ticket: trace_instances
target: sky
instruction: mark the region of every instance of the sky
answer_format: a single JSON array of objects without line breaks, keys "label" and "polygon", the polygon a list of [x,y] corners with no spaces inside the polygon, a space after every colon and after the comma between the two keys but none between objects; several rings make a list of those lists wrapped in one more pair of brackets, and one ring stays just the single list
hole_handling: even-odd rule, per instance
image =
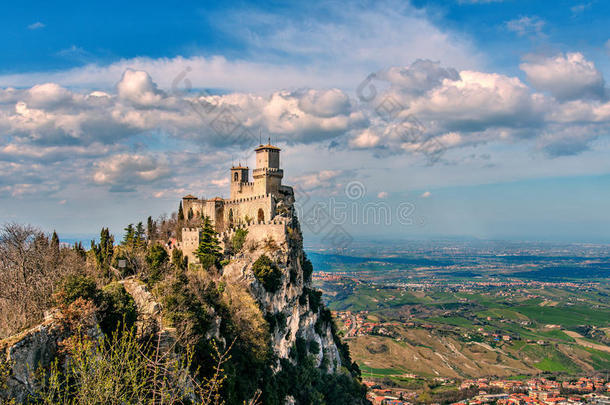
[{"label": "sky", "polygon": [[88,237],[108,225],[117,236],[125,225],[175,211],[181,196],[191,193],[201,197],[228,196],[229,167],[236,162],[254,165],[252,150],[262,136],[281,147],[284,183],[297,187],[304,218],[312,205],[321,205],[330,217],[327,230],[303,226],[306,237],[323,239],[335,227],[353,237],[427,238],[448,237],[542,241],[610,243],[610,92],[606,81],[610,74],[610,3],[602,1],[458,0],[436,1],[272,2],[110,2],[32,2],[28,7],[0,4],[0,196],[0,221],[33,224],[66,238]]}]

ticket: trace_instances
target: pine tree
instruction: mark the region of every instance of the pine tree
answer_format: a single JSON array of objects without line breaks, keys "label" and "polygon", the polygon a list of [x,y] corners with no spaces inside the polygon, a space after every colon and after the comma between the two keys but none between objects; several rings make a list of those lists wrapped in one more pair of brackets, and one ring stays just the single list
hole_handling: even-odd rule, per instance
[{"label": "pine tree", "polygon": [[86,257],[86,252],[82,244],[82,242],[78,241],[80,242],[75,243],[73,247],[73,250],[84,260]]},{"label": "pine tree", "polygon": [[57,234],[55,230],[54,229],[51,240],[51,245],[50,245],[53,250],[53,252],[59,254],[60,244],[60,242]]},{"label": "pine tree", "polygon": [[179,204],[178,215],[178,220],[180,221],[184,221],[184,214],[183,209],[182,202],[181,200]]},{"label": "pine tree", "polygon": [[110,265],[114,252],[114,238],[110,234],[108,228],[102,228],[100,235],[100,243],[96,244],[94,240],[91,241],[91,249],[93,250],[96,260],[98,268],[102,273],[105,277],[109,277]]},{"label": "pine tree", "polygon": [[148,239],[149,241],[153,241],[156,237],[156,224],[154,220],[153,220],[151,216],[149,216],[147,220],[147,233]]},{"label": "pine tree", "polygon": [[122,243],[125,246],[130,247],[134,247],[135,231],[133,224],[129,224],[125,229],[124,227],[125,234]]},{"label": "pine tree", "polygon": [[209,217],[205,217],[203,227],[200,233],[200,242],[197,251],[195,252],[199,259],[203,267],[207,269],[215,265],[219,267],[221,255],[219,242],[216,236],[217,234],[210,221]]},{"label": "pine tree", "polygon": [[145,232],[144,227],[142,222],[139,222],[136,227],[135,231],[134,240],[134,244],[136,248],[140,248],[144,246],[145,244]]}]

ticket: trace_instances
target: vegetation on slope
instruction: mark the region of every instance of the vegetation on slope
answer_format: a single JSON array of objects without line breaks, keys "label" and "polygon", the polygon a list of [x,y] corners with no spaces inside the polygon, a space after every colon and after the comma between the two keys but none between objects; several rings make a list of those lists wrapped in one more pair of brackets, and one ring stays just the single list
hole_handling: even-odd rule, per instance
[{"label": "vegetation on slope", "polygon": [[[245,283],[225,283],[220,275],[223,258],[216,235],[208,220],[201,223],[203,237],[197,253],[203,265],[188,268],[181,252],[174,250],[171,256],[155,241],[175,237],[188,220],[174,215],[171,219],[149,220],[146,229],[140,224],[127,226],[121,243],[116,245],[107,228],[101,230],[99,242],[92,241],[90,251],[85,251],[80,244],[72,248],[60,247],[58,238],[49,238],[35,228],[7,224],[0,235],[0,280],[7,288],[14,284],[22,288],[0,289],[0,338],[9,336],[41,321],[45,310],[58,307],[60,320],[68,336],[55,363],[42,373],[48,383],[31,400],[49,403],[161,403],[161,397],[183,403],[198,397],[197,402],[240,404],[255,399],[264,404],[283,404],[287,395],[293,396],[298,403],[360,403],[364,401],[364,392],[359,380],[359,370],[351,361],[347,346],[341,343],[333,326],[332,332],[345,366],[339,374],[327,374],[328,360],[319,369],[311,357],[321,350],[315,341],[294,349],[293,362],[281,360],[282,370],[278,373],[273,371],[278,363],[271,346],[270,327],[259,304],[253,297]],[[127,276],[142,280],[163,308],[163,328],[174,330],[173,356],[158,358],[160,342],[155,331],[134,330],[137,314],[133,299],[119,282]],[[257,262],[255,273],[268,292],[277,291],[282,271],[264,254]],[[321,311],[321,323],[333,324],[329,314],[320,303],[320,295],[307,289],[313,312]],[[245,237],[244,233],[232,242],[233,252],[243,248]],[[88,331],[98,325],[103,333],[94,344]]]}]

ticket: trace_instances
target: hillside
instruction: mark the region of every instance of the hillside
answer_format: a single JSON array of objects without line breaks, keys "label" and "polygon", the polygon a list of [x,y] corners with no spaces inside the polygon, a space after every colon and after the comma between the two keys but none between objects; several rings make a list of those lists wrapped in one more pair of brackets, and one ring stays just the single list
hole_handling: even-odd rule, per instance
[{"label": "hillside", "polygon": [[[538,255],[523,255],[524,246],[517,246],[518,256],[509,254],[491,255],[488,250],[460,255],[447,255],[438,250],[421,253],[422,259],[403,258],[399,255],[386,258],[341,257],[337,255],[312,255],[327,271],[314,274],[315,285],[324,291],[324,299],[332,310],[347,343],[365,378],[392,380],[396,384],[410,385],[408,375],[431,379],[438,377],[457,380],[485,377],[510,378],[545,373],[567,377],[602,374],[610,370],[610,288],[607,277],[598,270],[607,268],[607,256],[604,249],[597,256],[591,251],[579,253],[579,245],[573,248],[561,246],[561,256],[542,249]],[[551,268],[569,268],[571,272],[551,272]]]},{"label": "hillside", "polygon": [[[60,260],[79,259],[82,269],[73,269],[57,279],[53,297],[46,297],[52,311],[48,312],[44,322],[19,334],[4,339],[0,344],[9,361],[4,367],[5,396],[12,395],[19,400],[40,400],[46,395],[54,398],[62,392],[60,387],[51,393],[40,373],[57,378],[83,379],[83,375],[67,375],[71,372],[53,363],[54,359],[78,358],[83,340],[96,342],[102,349],[89,349],[104,359],[107,354],[103,348],[117,346],[125,350],[125,356],[137,363],[139,354],[129,353],[121,338],[112,337],[116,330],[143,351],[169,353],[176,371],[176,384],[183,386],[173,397],[189,401],[200,402],[192,387],[202,386],[209,403],[240,404],[244,402],[269,404],[342,403],[365,403],[365,390],[359,381],[359,369],[352,364],[347,346],[339,340],[329,312],[321,302],[321,294],[311,287],[312,266],[302,251],[302,238],[297,218],[291,210],[284,217],[272,224],[253,224],[217,236],[207,221],[200,224],[203,234],[210,234],[207,254],[214,256],[211,264],[186,264],[179,250],[172,250],[172,258],[157,240],[164,230],[180,226],[176,221],[154,221],[148,238],[128,229],[122,244],[114,246],[106,230],[102,230],[101,241],[86,252],[79,247],[58,249]],[[64,394],[77,395],[87,387],[69,388]],[[145,403],[156,403],[155,390],[151,390]],[[186,383],[180,375],[190,373]],[[111,401],[102,395],[98,402]],[[91,387],[98,384],[88,380]],[[36,375],[29,372],[40,369]],[[46,239],[45,247],[52,243]]]}]

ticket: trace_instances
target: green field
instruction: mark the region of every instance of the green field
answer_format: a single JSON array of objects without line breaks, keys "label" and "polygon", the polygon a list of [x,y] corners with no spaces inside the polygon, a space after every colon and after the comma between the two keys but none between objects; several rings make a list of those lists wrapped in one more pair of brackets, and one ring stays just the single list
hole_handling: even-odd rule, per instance
[{"label": "green field", "polygon": [[[610,346],[603,332],[575,339],[566,334],[566,330],[584,333],[610,327],[610,287],[608,283],[602,283],[595,287],[580,287],[575,283],[563,285],[559,283],[543,288],[538,284],[502,287],[473,282],[462,288],[456,280],[451,278],[421,287],[399,287],[375,277],[375,282],[341,284],[341,293],[324,296],[332,310],[364,314],[366,321],[390,326],[384,327],[383,332],[405,350],[404,361],[398,361],[390,355],[385,362],[382,355],[374,351],[368,352],[360,345],[361,337],[353,336],[349,338],[350,345],[361,354],[358,360],[364,374],[382,377],[418,371],[419,375],[436,375],[431,371],[422,370],[419,363],[424,362],[442,376],[470,375],[475,376],[505,372],[502,368],[514,368],[514,375],[529,375],[541,372],[576,374],[583,372],[585,364],[599,371],[610,370],[610,353],[584,347],[579,342]],[[364,366],[367,356],[381,366],[392,364],[391,368]],[[463,352],[465,361],[454,358],[456,351]],[[333,285],[321,284],[322,291],[332,291]],[[372,334],[381,333],[373,329]],[[451,282],[451,289],[445,286]]]}]

